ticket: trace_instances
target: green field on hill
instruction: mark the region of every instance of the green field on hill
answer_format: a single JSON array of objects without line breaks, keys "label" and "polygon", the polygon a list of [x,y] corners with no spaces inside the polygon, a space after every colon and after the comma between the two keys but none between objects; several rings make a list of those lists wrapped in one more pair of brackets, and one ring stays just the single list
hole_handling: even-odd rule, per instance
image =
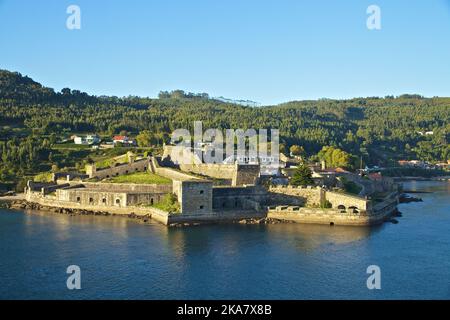
[{"label": "green field on hill", "polygon": [[141,172],[137,172],[139,173],[135,173],[114,177],[107,180],[108,182],[119,183],[125,183],[146,184],[169,184],[172,182],[170,179],[151,173]]}]

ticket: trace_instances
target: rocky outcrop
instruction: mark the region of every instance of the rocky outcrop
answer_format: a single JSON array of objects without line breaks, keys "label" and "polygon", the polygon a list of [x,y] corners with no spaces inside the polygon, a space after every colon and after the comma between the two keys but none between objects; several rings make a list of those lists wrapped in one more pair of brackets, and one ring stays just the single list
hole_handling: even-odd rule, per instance
[{"label": "rocky outcrop", "polygon": [[400,195],[399,199],[399,203],[404,203],[417,202],[421,202],[424,201],[420,198],[411,196],[411,195],[404,193]]}]

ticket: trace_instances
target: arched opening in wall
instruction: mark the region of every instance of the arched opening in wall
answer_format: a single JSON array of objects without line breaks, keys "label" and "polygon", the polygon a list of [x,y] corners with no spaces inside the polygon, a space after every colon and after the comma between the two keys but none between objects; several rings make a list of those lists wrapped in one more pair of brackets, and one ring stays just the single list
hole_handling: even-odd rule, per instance
[{"label": "arched opening in wall", "polygon": [[204,209],[204,206],[202,204],[199,208],[200,210]]},{"label": "arched opening in wall", "polygon": [[146,168],[148,167],[144,166],[143,171],[146,171],[148,169]]},{"label": "arched opening in wall", "polygon": [[204,190],[200,190],[200,194],[203,194],[204,192]]},{"label": "arched opening in wall", "polygon": [[350,206],[349,209],[350,209],[352,213],[359,213],[359,211],[357,207],[355,206]]},{"label": "arched opening in wall", "polygon": [[334,222],[330,222],[330,226],[334,226]]},{"label": "arched opening in wall", "polygon": [[130,172],[127,170],[124,172],[127,174]]},{"label": "arched opening in wall", "polygon": [[89,198],[89,203],[93,203],[94,201],[94,199],[93,198]]},{"label": "arched opening in wall", "polygon": [[109,178],[111,176],[107,175],[106,174],[106,178]]},{"label": "arched opening in wall", "polygon": [[119,176],[119,173],[118,172],[114,175]]},{"label": "arched opening in wall", "polygon": [[120,206],[120,199],[116,199],[115,201],[116,205]]},{"label": "arched opening in wall", "polygon": [[81,198],[79,197],[77,197],[76,200],[77,202],[81,202]]},{"label": "arched opening in wall", "polygon": [[138,168],[135,168],[136,173],[138,170]]},{"label": "arched opening in wall", "polygon": [[106,198],[103,198],[102,201],[103,204],[106,204]]},{"label": "arched opening in wall", "polygon": [[154,204],[154,200],[152,197],[150,200],[150,204],[153,205]]},{"label": "arched opening in wall", "polygon": [[340,210],[344,210],[347,208],[343,205],[338,205],[337,209],[338,208]]}]

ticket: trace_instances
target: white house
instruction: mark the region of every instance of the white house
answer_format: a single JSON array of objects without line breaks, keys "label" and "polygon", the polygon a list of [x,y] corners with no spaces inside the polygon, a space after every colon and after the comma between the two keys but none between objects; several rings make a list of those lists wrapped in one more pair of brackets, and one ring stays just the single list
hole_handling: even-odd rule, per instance
[{"label": "white house", "polygon": [[74,139],[74,143],[78,145],[90,145],[99,143],[101,140],[99,136],[95,135],[89,135],[85,136],[75,136]]}]

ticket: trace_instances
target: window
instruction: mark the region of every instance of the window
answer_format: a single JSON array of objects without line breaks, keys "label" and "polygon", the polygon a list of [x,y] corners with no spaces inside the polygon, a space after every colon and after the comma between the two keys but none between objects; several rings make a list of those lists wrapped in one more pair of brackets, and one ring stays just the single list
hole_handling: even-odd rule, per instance
[{"label": "window", "polygon": [[204,192],[204,190],[200,190],[200,194],[203,194]]},{"label": "window", "polygon": [[201,204],[200,209],[203,209],[205,207],[202,205]]},{"label": "window", "polygon": [[154,200],[155,199],[151,198],[150,203],[152,206],[154,204]]},{"label": "window", "polygon": [[120,205],[120,199],[116,199],[115,203],[118,205]]},{"label": "window", "polygon": [[106,198],[103,198],[102,201],[105,205],[106,202]]},{"label": "window", "polygon": [[78,196],[76,199],[77,202],[80,202],[81,200],[80,196],[79,198]]},{"label": "window", "polygon": [[89,198],[89,203],[91,203],[95,200],[93,198]]}]

